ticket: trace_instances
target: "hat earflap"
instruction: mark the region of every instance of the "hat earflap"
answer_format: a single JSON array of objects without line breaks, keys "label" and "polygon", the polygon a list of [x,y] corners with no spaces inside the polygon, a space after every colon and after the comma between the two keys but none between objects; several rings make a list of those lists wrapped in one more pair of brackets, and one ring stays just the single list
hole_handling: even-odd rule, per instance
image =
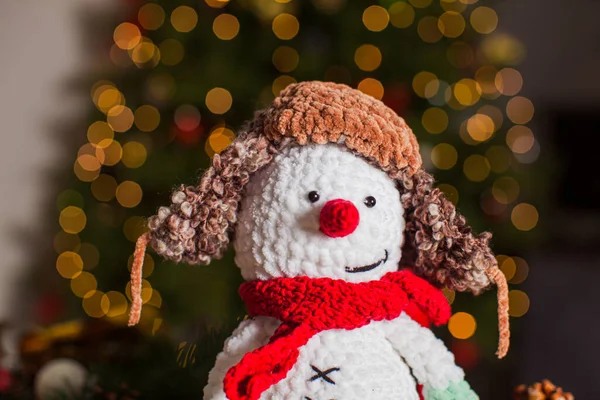
[{"label": "hat earflap", "polygon": [[202,175],[200,182],[197,186],[181,186],[172,193],[170,207],[160,207],[157,214],[148,219],[148,231],[137,239],[131,273],[131,289],[132,303],[129,319],[129,326],[139,323],[142,305],[141,289],[142,281],[142,271],[146,248],[149,244],[162,257],[178,262],[182,261],[191,264],[209,264],[213,258],[221,258],[229,243],[237,218],[237,212],[244,188],[252,173],[269,163],[276,151],[273,145],[263,136],[258,134],[260,127],[250,125],[249,130],[242,132],[236,140],[220,154],[213,156],[211,167]]},{"label": "hat earflap", "polygon": [[411,176],[405,173],[398,179],[402,202],[405,209],[406,220],[405,243],[402,251],[407,255],[400,264],[414,268],[416,272],[436,284],[458,291],[470,291],[477,295],[493,284],[497,285],[499,333],[498,357],[503,358],[508,351],[510,338],[508,307],[508,288],[505,276],[497,265],[497,261],[489,245],[491,234],[487,232],[475,236],[463,216],[458,213],[454,204],[447,199],[440,189],[432,187],[435,179],[423,169]]}]

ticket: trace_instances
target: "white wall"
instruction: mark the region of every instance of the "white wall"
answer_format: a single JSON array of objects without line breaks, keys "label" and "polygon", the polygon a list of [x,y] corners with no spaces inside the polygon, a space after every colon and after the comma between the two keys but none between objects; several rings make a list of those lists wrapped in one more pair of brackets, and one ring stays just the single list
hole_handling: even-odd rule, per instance
[{"label": "white wall", "polygon": [[89,105],[87,99],[78,99],[66,93],[65,86],[67,79],[81,73],[85,63],[82,49],[80,15],[88,7],[91,13],[96,6],[105,9],[117,0],[0,0],[0,256],[0,321],[16,317],[10,313],[16,308],[11,302],[16,285],[16,280],[25,268],[26,252],[36,249],[22,249],[17,245],[16,230],[21,226],[32,227],[41,216],[42,210],[47,210],[43,173],[57,162],[67,162],[63,157],[59,157],[60,144],[55,143],[56,120],[70,116]]}]

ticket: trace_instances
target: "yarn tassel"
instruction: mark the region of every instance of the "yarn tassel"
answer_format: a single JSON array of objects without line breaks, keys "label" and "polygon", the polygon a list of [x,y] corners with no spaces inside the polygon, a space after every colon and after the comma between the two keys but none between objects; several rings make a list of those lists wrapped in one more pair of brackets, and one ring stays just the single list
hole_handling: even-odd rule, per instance
[{"label": "yarn tassel", "polygon": [[499,359],[503,358],[507,354],[510,344],[509,309],[508,287],[505,275],[496,265],[486,270],[488,277],[496,284],[497,288],[498,316],[499,338],[498,349],[496,353]]},{"label": "yarn tassel", "polygon": [[133,326],[137,324],[140,320],[143,301],[142,298],[142,272],[146,249],[147,246],[150,240],[150,235],[146,232],[137,239],[133,259],[130,278],[130,283],[132,303],[130,311],[128,325]]}]

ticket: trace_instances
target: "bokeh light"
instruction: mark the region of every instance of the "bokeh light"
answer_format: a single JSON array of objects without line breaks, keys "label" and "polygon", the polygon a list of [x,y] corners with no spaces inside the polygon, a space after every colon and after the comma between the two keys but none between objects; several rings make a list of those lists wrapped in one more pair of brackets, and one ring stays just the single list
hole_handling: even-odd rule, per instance
[{"label": "bokeh light", "polygon": [[114,31],[113,36],[114,41],[116,45],[120,48],[124,50],[129,50],[134,48],[141,40],[141,33],[138,27],[133,24],[128,22],[124,22],[117,26]]},{"label": "bokeh light", "polygon": [[484,34],[488,34],[493,32],[497,28],[498,22],[498,17],[495,11],[488,7],[482,6],[474,9],[471,13],[470,18],[470,22],[474,30],[479,33]]},{"label": "bokeh light", "polygon": [[151,30],[155,30],[159,28],[163,25],[165,18],[165,13],[163,9],[160,5],[153,3],[148,3],[139,8],[138,14],[138,20],[140,24],[144,29]]},{"label": "bokeh light", "polygon": [[191,7],[183,5],[176,8],[171,14],[170,20],[172,25],[177,31],[185,33],[189,32],[195,28],[197,24],[198,20],[198,16],[195,10]]},{"label": "bokeh light", "polygon": [[502,111],[498,107],[491,105],[487,104],[479,108],[477,111],[480,114],[486,115],[492,119],[495,131],[498,131],[502,127],[504,118]]},{"label": "bokeh light", "polygon": [[426,94],[425,92],[427,87],[432,83],[437,84],[439,88],[439,82],[436,75],[430,72],[425,71],[421,71],[415,75],[412,81],[412,87],[414,91],[419,97],[426,98]]},{"label": "bokeh light", "polygon": [[105,312],[107,317],[115,317],[126,313],[128,305],[127,304],[127,300],[123,294],[119,292],[113,291],[104,294],[101,300],[101,307]]},{"label": "bokeh light", "polygon": [[119,105],[112,108],[108,111],[107,117],[107,121],[111,128],[116,132],[125,132],[129,130],[132,126],[134,121],[134,115],[130,108],[123,106]]},{"label": "bokeh light", "polygon": [[66,232],[72,234],[76,234],[80,232],[85,228],[87,220],[86,214],[80,207],[70,206],[63,209],[60,214],[59,219],[59,223],[62,229]]},{"label": "bokeh light", "polygon": [[284,89],[291,84],[297,82],[296,79],[290,76],[286,75],[281,75],[274,80],[271,89],[273,95],[276,96]]},{"label": "bokeh light", "polygon": [[210,157],[223,151],[226,147],[230,145],[235,138],[235,134],[232,130],[225,127],[216,127],[210,134],[206,142],[205,150]]},{"label": "bokeh light", "polygon": [[125,222],[123,226],[123,232],[125,236],[129,241],[134,242],[144,233],[148,230],[147,227],[146,219],[138,216],[133,216],[128,218]]},{"label": "bokeh light", "polygon": [[214,114],[223,114],[227,112],[231,107],[232,103],[232,97],[230,92],[223,88],[217,87],[210,90],[207,94],[205,100],[206,105],[209,110]]},{"label": "bokeh light", "polygon": [[97,281],[93,274],[84,271],[71,280],[70,284],[72,292],[78,297],[83,298],[91,292],[95,291],[97,288]]},{"label": "bokeh light", "polygon": [[471,65],[475,59],[475,55],[472,47],[468,44],[464,42],[460,41],[454,41],[448,48],[446,52],[447,58],[451,65],[457,68],[465,68]]},{"label": "bokeh light", "polygon": [[427,132],[434,134],[438,134],[443,132],[447,128],[448,124],[448,117],[447,113],[443,109],[435,107],[428,108],[423,114],[421,120],[423,126]]},{"label": "bokeh light", "polygon": [[513,96],[517,94],[521,89],[523,84],[523,80],[521,75],[516,69],[510,68],[504,68],[497,73],[494,82],[496,87],[499,92],[506,96]]},{"label": "bokeh light", "polygon": [[155,130],[158,126],[160,122],[160,114],[156,107],[149,105],[144,105],[137,108],[134,115],[134,121],[137,128],[141,131],[146,132],[150,132]]},{"label": "bokeh light", "polygon": [[394,27],[399,28],[406,28],[410,26],[414,22],[415,14],[413,7],[409,4],[403,1],[398,1],[392,4],[391,4],[388,10],[390,22]]},{"label": "bokeh light", "polygon": [[99,251],[96,246],[90,243],[85,242],[81,243],[77,251],[83,261],[83,266],[85,270],[89,270],[93,269],[98,265],[100,256]]},{"label": "bokeh light", "polygon": [[201,115],[199,111],[195,106],[187,104],[183,104],[176,109],[174,115],[174,121],[176,125],[180,130],[185,131],[192,131],[197,128],[200,124],[201,120]]},{"label": "bokeh light", "polygon": [[159,46],[160,56],[161,62],[165,65],[169,66],[173,66],[179,64],[183,60],[185,53],[184,47],[182,43],[175,39],[170,38],[163,41]]},{"label": "bokeh light", "polygon": [[444,287],[443,289],[442,287],[442,291],[446,299],[450,305],[454,302],[456,294],[454,290],[450,289],[448,289]]},{"label": "bokeh light", "polygon": [[96,179],[99,175],[100,171],[100,168],[99,168],[95,170],[88,170],[84,169],[82,165],[79,162],[79,157],[78,159],[74,164],[73,170],[78,179],[83,182],[91,182]]},{"label": "bokeh light", "polygon": [[514,226],[519,230],[524,231],[528,231],[532,229],[537,225],[539,217],[538,211],[532,204],[522,203],[515,206],[512,211],[511,216],[511,220]]},{"label": "bokeh light", "polygon": [[102,85],[95,89],[92,95],[93,100],[98,109],[104,113],[107,113],[109,110],[118,105],[125,105],[125,99],[121,92],[112,85]]},{"label": "bokeh light", "polygon": [[515,262],[513,258],[512,257],[502,256],[497,256],[498,264],[501,270],[505,276],[507,280],[507,281],[513,278],[516,272],[517,267]]},{"label": "bokeh light", "polygon": [[470,106],[478,102],[481,96],[482,91],[480,86],[478,82],[471,79],[465,78],[457,82],[454,86],[454,96],[458,102],[462,105],[466,106]]},{"label": "bokeh light", "polygon": [[110,166],[116,165],[121,159],[122,155],[122,148],[119,142],[114,140],[112,140],[109,142],[104,141],[100,142],[99,150],[101,150],[103,154],[104,158],[102,162],[103,165]]},{"label": "bokeh light", "polygon": [[482,92],[482,96],[486,98],[493,99],[497,98],[500,94],[497,89],[496,83],[497,71],[494,67],[488,66],[484,66],[475,71],[475,79],[481,87]]},{"label": "bokeh light", "polygon": [[168,73],[164,72],[158,74],[152,75],[149,78],[147,82],[147,89],[149,97],[154,100],[158,102],[164,102],[172,98],[175,92],[176,87],[174,78]]},{"label": "bokeh light", "polygon": [[98,178],[93,181],[90,188],[93,195],[97,200],[105,202],[112,200],[115,196],[116,193],[117,183],[114,177],[104,174],[100,174]]},{"label": "bokeh light", "polygon": [[69,206],[75,206],[83,209],[84,201],[83,196],[77,191],[72,189],[68,189],[63,191],[58,195],[57,199],[56,204],[58,211],[62,211],[65,208]]},{"label": "bokeh light", "polygon": [[474,182],[480,182],[486,179],[489,175],[491,169],[490,164],[486,157],[481,155],[475,154],[469,156],[465,161],[463,165],[463,171],[468,179]]},{"label": "bokeh light", "polygon": [[356,64],[361,70],[366,71],[372,71],[376,69],[380,66],[382,59],[382,55],[379,49],[375,46],[371,44],[364,44],[359,47],[356,51],[354,56],[354,60]]},{"label": "bokeh light", "polygon": [[516,267],[514,275],[510,278],[509,283],[514,284],[520,284],[524,282],[527,278],[529,273],[529,266],[527,262],[523,258],[517,257],[513,257],[514,262]]},{"label": "bokeh light", "polygon": [[56,267],[59,274],[65,278],[70,279],[75,277],[80,274],[83,269],[83,262],[81,258],[77,253],[71,251],[67,251],[60,254],[57,258],[56,263]]},{"label": "bokeh light", "polygon": [[136,182],[130,181],[125,181],[118,185],[116,192],[116,197],[118,202],[124,207],[128,208],[132,208],[138,205],[142,198],[142,190],[140,186]]},{"label": "bokeh light", "polygon": [[409,0],[412,5],[417,8],[425,8],[429,6],[432,2],[432,0]]},{"label": "bokeh light", "polygon": [[146,149],[143,144],[135,141],[131,141],[123,145],[122,150],[123,150],[122,161],[123,165],[129,168],[138,168],[144,164],[147,157],[147,153]]},{"label": "bokeh light", "polygon": [[359,83],[357,87],[360,91],[373,97],[380,100],[383,98],[384,92],[384,87],[381,82],[376,79],[372,78],[365,78]]},{"label": "bokeh light", "polygon": [[294,70],[298,65],[300,58],[298,52],[294,48],[287,46],[279,46],[274,52],[272,58],[273,65],[282,73],[288,73]]},{"label": "bokeh light", "polygon": [[529,122],[533,117],[534,113],[534,107],[531,101],[525,97],[517,96],[519,97],[514,97],[509,100],[506,107],[506,113],[508,117],[513,123],[518,124],[525,124]]},{"label": "bokeh light", "polygon": [[214,19],[213,26],[213,32],[219,39],[224,40],[230,40],[236,37],[239,33],[240,25],[238,19],[234,16],[230,14],[221,14]]},{"label": "bokeh light", "polygon": [[506,142],[509,147],[514,153],[518,154],[522,154],[526,153],[531,150],[535,142],[535,139],[532,131],[528,127],[520,125],[515,125],[509,129],[506,135]]},{"label": "bokeh light", "polygon": [[114,137],[114,131],[107,122],[101,121],[96,121],[89,126],[87,133],[87,137],[89,142],[95,146],[99,146],[100,143],[107,144],[111,142]]},{"label": "bokeh light", "polygon": [[427,16],[422,18],[419,22],[417,27],[417,31],[420,37],[424,42],[429,43],[436,43],[441,39],[443,35],[438,26],[438,18],[431,16]]},{"label": "bokeh light", "polygon": [[471,337],[475,333],[477,326],[475,319],[472,315],[464,312],[460,312],[453,314],[448,323],[448,328],[453,337],[460,339],[467,339]]},{"label": "bokeh light", "polygon": [[56,234],[53,241],[53,246],[55,250],[58,254],[62,253],[66,251],[76,251],[79,247],[81,242],[77,234],[70,234],[65,232],[61,230],[61,231]]},{"label": "bokeh light", "polygon": [[443,183],[438,185],[438,188],[444,193],[445,197],[455,205],[457,205],[459,200],[459,193],[457,189],[452,185]]},{"label": "bokeh light", "polygon": [[375,32],[379,32],[385,29],[388,25],[390,17],[386,9],[380,6],[372,5],[365,9],[363,13],[362,18],[363,23],[368,30]]},{"label": "bokeh light", "polygon": [[274,33],[279,39],[284,40],[289,40],[293,38],[298,34],[299,28],[299,23],[296,17],[290,14],[284,13],[277,15],[273,20],[272,25],[272,29]]},{"label": "bokeh light", "polygon": [[485,141],[491,138],[495,130],[495,125],[493,120],[488,115],[482,114],[477,113],[468,119],[467,124],[467,130],[470,136],[474,141],[481,142]]},{"label": "bokeh light", "polygon": [[517,200],[520,192],[520,188],[518,182],[514,178],[510,177],[500,177],[493,183],[492,190],[492,194],[496,201],[502,204],[509,204]]},{"label": "bokeh light", "polygon": [[447,11],[442,14],[439,18],[437,23],[439,31],[445,36],[451,38],[455,38],[461,35],[465,28],[465,21],[461,14],[457,12],[451,11]]},{"label": "bokeh light", "polygon": [[82,302],[82,306],[86,314],[91,317],[96,318],[100,318],[106,315],[107,309],[103,309],[101,304],[104,293],[102,291],[94,290],[87,293],[84,298]]},{"label": "bokeh light", "polygon": [[222,8],[226,6],[229,2],[229,0],[205,0],[206,4],[213,8]]},{"label": "bokeh light", "polygon": [[141,69],[146,68],[152,68],[156,66],[159,62],[161,58],[160,50],[155,44],[148,40],[144,38],[141,43],[136,46],[130,53],[130,57],[136,66]]},{"label": "bokeh light", "polygon": [[525,47],[516,38],[508,34],[504,33],[500,34],[496,33],[488,36],[481,42],[481,53],[484,59],[488,62],[495,65],[515,65],[520,63],[525,56]]},{"label": "bokeh light", "polygon": [[442,143],[437,145],[432,149],[431,154],[431,158],[432,162],[438,169],[445,170],[452,168],[456,163],[458,158],[458,154],[455,148],[450,144],[446,143]]},{"label": "bokeh light", "polygon": [[511,290],[509,293],[509,314],[513,317],[520,317],[524,315],[528,312],[530,305],[530,300],[526,293],[522,291],[518,290]]}]

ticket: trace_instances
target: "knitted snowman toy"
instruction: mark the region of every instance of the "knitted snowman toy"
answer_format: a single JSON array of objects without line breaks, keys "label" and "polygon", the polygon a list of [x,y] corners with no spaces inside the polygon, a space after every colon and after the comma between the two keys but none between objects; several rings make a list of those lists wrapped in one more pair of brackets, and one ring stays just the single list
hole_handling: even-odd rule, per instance
[{"label": "knitted snowman toy", "polygon": [[193,264],[205,264],[221,256],[233,238],[235,261],[246,281],[239,290],[252,318],[242,322],[225,343],[204,391],[204,400],[358,400],[477,399],[445,345],[427,328],[446,323],[452,313],[440,287],[478,293],[494,283],[499,286],[500,358],[506,354],[508,346],[507,284],[488,245],[491,234],[474,235],[454,207],[433,184],[433,178],[423,170],[415,136],[405,122],[382,102],[344,85],[319,82],[304,82],[287,86],[268,109],[260,111],[229,147],[215,157],[197,186],[181,187],[172,194],[172,204],[149,219],[149,232],[138,239],[132,271],[132,291],[131,326],[139,320],[141,309],[141,268],[147,243],[163,257]]}]

